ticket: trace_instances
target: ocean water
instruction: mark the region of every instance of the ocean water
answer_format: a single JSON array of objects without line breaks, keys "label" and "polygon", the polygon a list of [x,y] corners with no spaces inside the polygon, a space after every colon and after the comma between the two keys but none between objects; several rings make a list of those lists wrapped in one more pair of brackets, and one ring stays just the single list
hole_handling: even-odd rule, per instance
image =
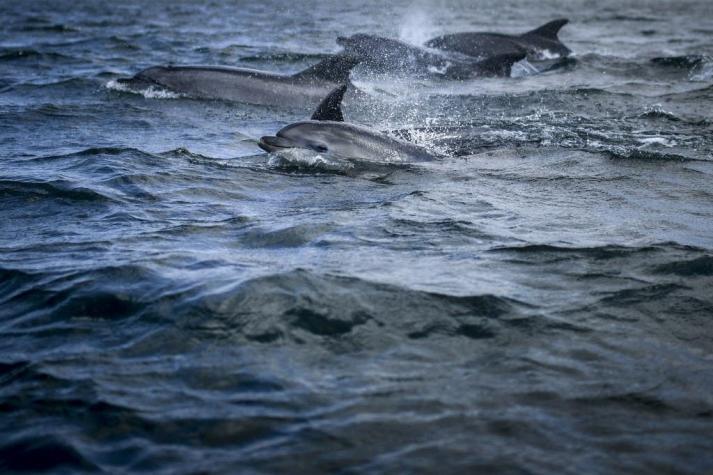
[{"label": "ocean water", "polygon": [[[504,473],[513,474],[708,473],[713,467],[713,6],[709,1],[341,1],[184,2],[0,0],[0,473]],[[357,67],[351,78],[368,96],[343,108],[348,120],[404,137],[445,156],[426,165],[345,164],[307,156],[277,157],[262,153],[254,141],[306,116],[305,111],[188,98],[159,91],[138,94],[117,90],[113,81],[155,64],[219,64],[295,72],[338,50],[336,36],[362,32],[382,34],[418,44],[442,33],[473,30],[524,31],[558,17],[571,18],[559,37],[575,52],[575,64],[540,75],[455,82],[373,76]]]}]

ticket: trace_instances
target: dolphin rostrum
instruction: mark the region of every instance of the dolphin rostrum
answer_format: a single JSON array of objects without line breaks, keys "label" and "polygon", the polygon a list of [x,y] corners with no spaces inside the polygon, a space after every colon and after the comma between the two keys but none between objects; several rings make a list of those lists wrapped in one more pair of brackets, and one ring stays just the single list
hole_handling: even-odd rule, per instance
[{"label": "dolphin rostrum", "polygon": [[465,79],[477,77],[504,76],[509,76],[514,63],[525,58],[526,54],[524,50],[520,49],[496,55],[480,60],[458,52],[446,52],[435,50],[431,50],[413,45],[394,39],[367,34],[356,34],[349,37],[338,37],[337,43],[344,48],[345,53],[358,58],[367,67],[376,72],[402,72],[441,76],[448,79]]},{"label": "dolphin rostrum", "polygon": [[567,57],[572,52],[558,39],[558,33],[561,28],[568,23],[569,19],[557,19],[528,32],[518,35],[511,35],[499,33],[483,32],[467,32],[450,34],[437,37],[426,42],[427,47],[458,53],[480,58],[488,58],[494,56],[523,50],[527,52],[529,59],[549,59],[553,57]]},{"label": "dolphin rostrum", "polygon": [[310,151],[322,155],[349,160],[377,161],[387,163],[420,162],[436,160],[437,156],[418,146],[396,139],[364,126],[344,122],[340,104],[348,86],[344,85],[333,90],[320,104],[310,120],[293,123],[279,130],[275,136],[263,136],[257,146],[268,152],[278,153],[297,149]]},{"label": "dolphin rostrum", "polygon": [[261,105],[294,106],[305,106],[314,107],[326,94],[337,86],[348,82],[351,69],[359,62],[358,58],[342,54],[332,56],[296,74],[288,75],[250,69],[216,66],[155,66],[141,71],[132,78],[117,80],[131,89],[137,88],[142,89],[151,86],[159,86],[194,98],[209,99],[219,99]]}]

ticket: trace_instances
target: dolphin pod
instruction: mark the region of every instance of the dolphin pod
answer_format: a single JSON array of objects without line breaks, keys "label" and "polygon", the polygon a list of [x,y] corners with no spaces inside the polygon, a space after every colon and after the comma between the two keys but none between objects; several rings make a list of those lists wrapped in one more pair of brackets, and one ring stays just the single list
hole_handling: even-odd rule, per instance
[{"label": "dolphin pod", "polygon": [[439,158],[425,149],[364,126],[345,122],[341,109],[341,103],[350,81],[350,72],[359,63],[381,72],[419,74],[458,80],[479,77],[509,76],[515,63],[526,58],[536,60],[565,58],[572,52],[558,39],[558,32],[569,20],[558,19],[519,35],[484,32],[469,32],[450,34],[431,39],[422,47],[375,35],[361,34],[338,38],[337,42],[344,50],[302,71],[289,75],[251,69],[221,66],[154,66],[141,71],[131,78],[117,79],[118,83],[132,90],[157,86],[195,98],[220,99],[260,105],[312,107],[320,103],[310,119],[290,124],[271,136],[263,136],[257,144],[266,152],[279,153],[296,150],[304,150],[349,160],[376,160],[391,162],[422,162]]},{"label": "dolphin pod", "polygon": [[278,153],[294,150],[305,150],[339,159],[376,160],[387,162],[417,162],[432,161],[437,157],[421,147],[396,139],[364,126],[344,122],[341,104],[347,86],[343,85],[330,93],[320,104],[310,119],[291,124],[278,131],[275,136],[263,136],[257,145],[267,152]]}]

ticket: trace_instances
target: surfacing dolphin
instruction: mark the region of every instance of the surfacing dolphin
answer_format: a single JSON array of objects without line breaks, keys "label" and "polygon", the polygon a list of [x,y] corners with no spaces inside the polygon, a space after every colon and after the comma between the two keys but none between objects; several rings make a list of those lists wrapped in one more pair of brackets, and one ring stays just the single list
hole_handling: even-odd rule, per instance
[{"label": "surfacing dolphin", "polygon": [[311,109],[327,94],[337,86],[348,82],[351,69],[359,62],[358,58],[340,54],[328,58],[300,72],[290,75],[243,68],[215,66],[155,66],[141,71],[132,78],[117,80],[131,89],[144,89],[150,86],[157,86],[195,98],[208,99],[219,99],[261,105],[292,106],[307,106]]},{"label": "surfacing dolphin", "polygon": [[279,130],[275,136],[263,136],[257,145],[267,152],[278,153],[295,150],[304,150],[339,159],[371,161],[386,163],[405,163],[431,161],[439,158],[423,148],[391,137],[367,127],[344,122],[340,104],[348,86],[344,85],[332,91],[320,104],[310,120],[293,123]]},{"label": "surfacing dolphin", "polygon": [[502,54],[506,54],[524,50],[528,55],[528,59],[551,59],[555,57],[566,57],[572,52],[559,39],[557,35],[561,28],[568,23],[569,19],[557,19],[528,32],[518,35],[512,35],[488,32],[467,32],[450,34],[437,37],[426,42],[427,47],[458,53],[480,58],[487,58]]},{"label": "surfacing dolphin", "polygon": [[522,49],[492,56],[481,60],[457,52],[453,53],[433,51],[397,40],[368,34],[356,34],[349,37],[337,37],[337,43],[343,47],[346,54],[359,58],[362,63],[373,71],[391,73],[395,72],[434,75],[449,79],[466,79],[478,77],[509,76],[514,63],[525,58],[526,54]]}]

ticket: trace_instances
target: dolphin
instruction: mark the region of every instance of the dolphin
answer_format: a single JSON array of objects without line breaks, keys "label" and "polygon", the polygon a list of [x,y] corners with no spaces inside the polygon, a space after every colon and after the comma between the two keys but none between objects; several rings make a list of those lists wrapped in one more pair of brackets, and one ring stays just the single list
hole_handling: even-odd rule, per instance
[{"label": "dolphin", "polygon": [[359,62],[358,58],[342,54],[332,56],[298,73],[289,75],[244,68],[213,66],[154,66],[140,72],[131,78],[119,79],[118,82],[130,88],[144,89],[150,86],[159,86],[174,92],[185,94],[190,97],[205,99],[219,99],[261,105],[286,106],[304,106],[308,103],[312,108],[330,91],[339,85],[348,82],[351,69]]},{"label": "dolphin", "polygon": [[498,55],[511,53],[522,50],[526,51],[529,59],[550,59],[554,56],[559,57],[567,57],[572,51],[559,41],[558,34],[560,29],[570,21],[567,19],[556,19],[535,29],[519,35],[511,35],[499,33],[483,32],[467,32],[444,35],[432,39],[426,42],[425,46],[451,52],[455,52],[479,58],[487,58]]},{"label": "dolphin", "polygon": [[340,104],[348,86],[342,85],[331,92],[319,105],[310,120],[297,122],[286,126],[277,132],[275,136],[262,136],[257,145],[267,152],[278,153],[294,150],[305,150],[340,159],[352,160],[375,161],[390,163],[403,163],[432,161],[439,157],[418,146],[388,136],[367,127],[344,122]]},{"label": "dolphin", "polygon": [[359,58],[362,63],[373,70],[379,72],[400,72],[419,73],[429,75],[438,75],[448,79],[465,79],[477,77],[509,76],[514,63],[525,58],[526,52],[522,49],[492,56],[480,61],[472,57],[461,53],[439,52],[408,44],[398,40],[367,34],[356,34],[349,37],[337,37],[337,43],[343,47],[346,54]]}]

